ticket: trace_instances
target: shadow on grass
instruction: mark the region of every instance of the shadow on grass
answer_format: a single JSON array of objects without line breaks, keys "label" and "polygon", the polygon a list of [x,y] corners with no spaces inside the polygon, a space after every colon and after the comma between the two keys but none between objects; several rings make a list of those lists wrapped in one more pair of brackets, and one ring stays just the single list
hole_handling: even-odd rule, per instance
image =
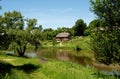
[{"label": "shadow on grass", "polygon": [[7,74],[5,73],[10,73],[10,72],[13,67],[11,64],[1,61],[0,62],[0,74],[4,76]]},{"label": "shadow on grass", "polygon": [[10,53],[4,55],[8,56],[17,57],[27,58],[31,58],[30,57],[26,56],[21,56],[13,54],[8,54]]},{"label": "shadow on grass", "polygon": [[22,70],[27,73],[30,73],[34,71],[40,67],[40,66],[32,64],[25,64],[21,66],[17,66],[14,68],[21,70]]},{"label": "shadow on grass", "polygon": [[0,61],[0,76],[5,76],[7,74],[11,73],[12,69],[21,70],[25,72],[26,73],[30,73],[34,71],[40,67],[40,66],[32,64],[26,64],[19,66],[14,66],[9,63],[2,61]]}]

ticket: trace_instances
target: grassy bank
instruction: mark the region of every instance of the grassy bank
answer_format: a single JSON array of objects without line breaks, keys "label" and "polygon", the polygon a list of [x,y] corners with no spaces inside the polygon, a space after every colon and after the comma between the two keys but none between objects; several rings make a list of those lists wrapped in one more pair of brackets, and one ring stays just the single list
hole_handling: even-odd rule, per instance
[{"label": "grassy bank", "polygon": [[[52,47],[64,49],[76,49],[76,46],[80,47],[80,48],[85,50],[86,49],[90,49],[89,41],[90,43],[90,37],[88,36],[84,37],[82,37],[72,38],[72,39],[68,41],[64,41],[60,43],[61,42],[51,41],[44,41],[42,44],[43,47],[46,48],[52,48]],[[52,43],[55,42],[54,44]]]},{"label": "grassy bank", "polygon": [[84,67],[80,65],[74,63],[68,62],[60,61],[49,59],[45,60],[41,60],[37,58],[24,58],[13,56],[0,55],[0,79],[119,79],[113,76],[110,76],[104,75],[98,72],[92,68],[90,67]]},{"label": "grassy bank", "polygon": [[[111,76],[105,75],[101,73],[93,68],[88,66],[85,67],[75,63],[71,62],[55,60],[56,59],[44,59],[32,58],[20,57],[3,54],[5,53],[4,51],[0,53],[0,79],[120,79],[114,76]],[[83,57],[88,57],[91,61],[94,57],[93,56],[93,51],[91,50],[90,43],[90,38],[88,37],[79,37],[81,38],[76,38],[69,40],[71,41],[62,42],[62,45],[59,44],[61,43],[56,43],[54,47],[52,44],[54,43],[51,41],[43,42],[43,47],[46,49],[52,49],[50,48],[57,49],[72,49],[72,51],[73,51],[71,56]],[[27,47],[30,48],[31,50],[31,47]],[[53,55],[55,55],[54,53]],[[75,52],[76,51],[78,52]]]},{"label": "grassy bank", "polygon": [[[91,36],[85,36],[83,37],[79,37],[73,38],[68,41],[63,41],[60,43],[61,42],[56,42],[56,40],[54,45],[53,46],[53,41],[43,41],[42,43],[42,47],[45,48],[54,48],[58,49],[56,48],[61,49],[66,49],[77,50],[78,47],[80,50],[80,51],[87,52],[94,52],[91,50],[90,37]],[[79,51],[79,50],[78,49],[78,51]]]}]

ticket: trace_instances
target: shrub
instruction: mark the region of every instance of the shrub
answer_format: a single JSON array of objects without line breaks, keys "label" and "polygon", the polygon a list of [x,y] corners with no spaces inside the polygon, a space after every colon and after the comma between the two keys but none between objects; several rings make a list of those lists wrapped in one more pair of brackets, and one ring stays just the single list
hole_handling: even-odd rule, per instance
[{"label": "shrub", "polygon": [[120,43],[119,39],[120,35],[120,30],[115,30],[111,31],[100,31],[96,32],[93,34],[92,35],[92,46],[94,51],[94,55],[96,59],[100,62],[104,63],[104,64],[119,63],[120,57]]}]

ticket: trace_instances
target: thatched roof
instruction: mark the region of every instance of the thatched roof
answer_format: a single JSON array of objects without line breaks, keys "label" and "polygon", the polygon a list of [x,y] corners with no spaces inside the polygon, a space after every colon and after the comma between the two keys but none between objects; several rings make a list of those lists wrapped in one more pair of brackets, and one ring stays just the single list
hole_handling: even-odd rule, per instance
[{"label": "thatched roof", "polygon": [[64,32],[57,34],[56,37],[69,37],[70,35],[70,33]]}]

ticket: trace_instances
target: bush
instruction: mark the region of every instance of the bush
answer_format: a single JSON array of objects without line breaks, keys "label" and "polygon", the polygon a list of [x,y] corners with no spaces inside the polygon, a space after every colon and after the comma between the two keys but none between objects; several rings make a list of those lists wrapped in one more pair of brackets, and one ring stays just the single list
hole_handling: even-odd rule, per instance
[{"label": "bush", "polygon": [[109,30],[105,31],[100,31],[96,32],[93,34],[92,35],[92,46],[94,51],[94,55],[97,60],[102,63],[107,64],[115,63],[119,63],[120,57],[120,43],[119,39],[120,35],[120,30],[118,29],[119,30],[107,31]]},{"label": "bush", "polygon": [[81,51],[82,50],[79,45],[76,45],[76,51]]}]

